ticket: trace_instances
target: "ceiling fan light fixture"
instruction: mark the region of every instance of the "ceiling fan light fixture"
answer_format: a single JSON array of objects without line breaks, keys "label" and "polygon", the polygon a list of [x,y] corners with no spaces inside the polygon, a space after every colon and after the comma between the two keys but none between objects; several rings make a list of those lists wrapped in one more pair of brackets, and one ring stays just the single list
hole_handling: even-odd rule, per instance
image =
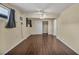
[{"label": "ceiling fan light fixture", "polygon": [[40,17],[40,19],[42,19],[46,18],[46,14],[41,14]]}]

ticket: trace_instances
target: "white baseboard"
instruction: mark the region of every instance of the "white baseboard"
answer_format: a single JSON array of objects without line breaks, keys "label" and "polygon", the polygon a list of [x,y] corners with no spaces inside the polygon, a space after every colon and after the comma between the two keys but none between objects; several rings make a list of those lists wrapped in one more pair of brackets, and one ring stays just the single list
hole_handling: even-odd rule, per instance
[{"label": "white baseboard", "polygon": [[14,45],[9,49],[2,54],[3,55],[5,55],[7,53],[19,44],[30,36],[32,35],[30,35],[26,38],[27,37],[24,38]]},{"label": "white baseboard", "polygon": [[64,39],[59,38],[61,37],[56,36],[58,40],[59,40],[71,49],[78,54],[79,54],[79,53],[68,44],[64,41],[62,40]]}]

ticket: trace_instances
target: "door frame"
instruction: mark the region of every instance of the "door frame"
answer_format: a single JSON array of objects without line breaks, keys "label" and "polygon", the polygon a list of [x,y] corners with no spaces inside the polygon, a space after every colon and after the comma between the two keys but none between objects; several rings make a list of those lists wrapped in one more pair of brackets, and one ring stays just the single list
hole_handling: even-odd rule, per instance
[{"label": "door frame", "polygon": [[[48,35],[48,25],[48,21],[42,21],[42,34],[44,35]],[[46,24],[47,26],[47,33],[44,33],[44,24]]]}]

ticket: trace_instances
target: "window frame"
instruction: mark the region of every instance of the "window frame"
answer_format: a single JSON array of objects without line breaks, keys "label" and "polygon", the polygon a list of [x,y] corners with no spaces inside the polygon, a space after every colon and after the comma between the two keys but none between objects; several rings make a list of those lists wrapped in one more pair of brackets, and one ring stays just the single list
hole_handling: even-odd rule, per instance
[{"label": "window frame", "polygon": [[0,7],[6,9],[8,11],[8,15],[1,14],[0,17],[1,18],[7,19],[8,21],[10,13],[10,9],[6,7],[1,4],[0,3]]}]

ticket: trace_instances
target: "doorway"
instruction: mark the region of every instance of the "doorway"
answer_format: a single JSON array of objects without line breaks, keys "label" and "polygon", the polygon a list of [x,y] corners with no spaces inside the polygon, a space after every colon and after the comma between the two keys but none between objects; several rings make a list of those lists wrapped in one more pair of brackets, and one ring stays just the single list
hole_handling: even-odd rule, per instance
[{"label": "doorway", "polygon": [[42,21],[42,31],[43,35],[48,35],[48,21]]}]

